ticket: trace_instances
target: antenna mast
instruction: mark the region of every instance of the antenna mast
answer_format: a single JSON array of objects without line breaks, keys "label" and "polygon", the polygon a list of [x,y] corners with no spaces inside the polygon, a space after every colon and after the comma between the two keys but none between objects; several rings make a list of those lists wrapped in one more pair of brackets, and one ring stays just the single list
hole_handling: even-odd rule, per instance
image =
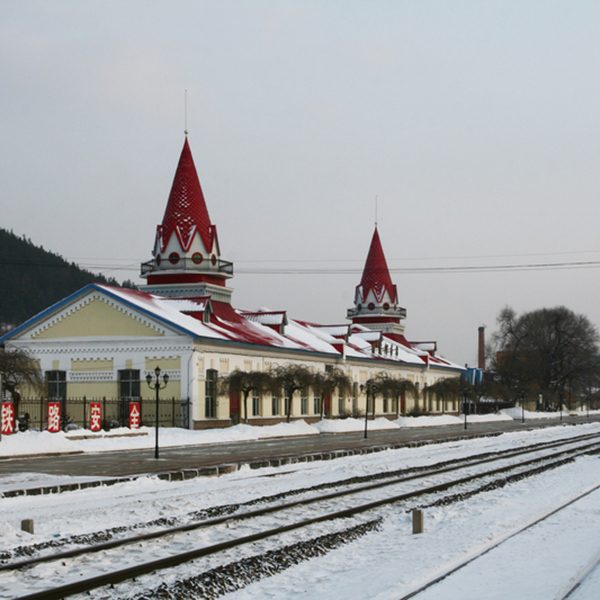
[{"label": "antenna mast", "polygon": [[378,198],[376,194],[375,201],[375,227],[377,227],[378,215]]},{"label": "antenna mast", "polygon": [[187,90],[185,90],[185,128],[184,133],[187,137],[188,133],[187,114],[188,113],[187,106]]}]

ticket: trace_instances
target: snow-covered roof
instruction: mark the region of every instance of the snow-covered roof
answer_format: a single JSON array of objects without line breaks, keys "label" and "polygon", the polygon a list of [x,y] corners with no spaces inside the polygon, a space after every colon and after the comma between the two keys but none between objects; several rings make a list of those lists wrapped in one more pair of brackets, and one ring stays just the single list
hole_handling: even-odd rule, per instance
[{"label": "snow-covered roof", "polygon": [[176,298],[165,298],[160,301],[164,302],[168,306],[170,306],[181,312],[186,313],[204,312],[207,308],[211,307],[210,296],[204,296],[200,297],[182,299]]},{"label": "snow-covered roof", "polygon": [[[460,367],[440,357],[432,356],[420,349],[387,337],[380,332],[353,325],[346,342],[338,337],[345,326],[325,326],[289,319],[284,311],[260,311],[256,312],[236,311],[228,304],[212,301],[207,297],[184,299],[169,298],[134,290],[98,284],[91,284],[30,320],[0,339],[0,343],[18,335],[22,331],[38,323],[66,305],[90,293],[99,292],[138,310],[172,328],[198,339],[204,338],[291,350],[314,352],[340,358],[343,354],[347,357],[388,361],[419,366],[430,364],[456,369]],[[272,326],[284,322],[284,318],[287,322],[284,332]],[[204,313],[207,308],[211,308],[208,323]],[[379,342],[373,347],[373,341]]]},{"label": "snow-covered roof", "polygon": [[252,312],[246,311],[236,311],[241,315],[248,320],[257,323],[270,326],[281,326],[287,324],[287,320],[286,311],[266,311],[261,310]]}]

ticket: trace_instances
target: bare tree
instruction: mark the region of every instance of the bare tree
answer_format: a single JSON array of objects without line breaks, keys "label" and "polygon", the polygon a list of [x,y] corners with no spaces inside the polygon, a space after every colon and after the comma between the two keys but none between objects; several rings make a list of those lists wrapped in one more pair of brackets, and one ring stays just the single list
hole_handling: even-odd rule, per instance
[{"label": "bare tree", "polygon": [[286,409],[286,421],[291,422],[291,413],[293,394],[299,390],[311,388],[314,386],[315,378],[314,372],[304,365],[295,364],[279,365],[272,373],[277,383],[279,390],[283,391],[286,402],[285,411]]},{"label": "bare tree", "polygon": [[458,400],[468,384],[462,377],[453,377],[441,379],[430,385],[425,387],[423,391],[425,396],[429,398],[436,397],[442,401],[442,412],[446,413],[446,404],[447,400]]},{"label": "bare tree", "polygon": [[255,392],[260,395],[274,389],[275,385],[274,377],[269,372],[255,371],[242,371],[237,369],[226,376],[220,378],[218,384],[220,393],[226,395],[234,393],[242,394],[243,400],[244,422],[248,423],[248,411],[247,400],[250,393]]},{"label": "bare tree", "polygon": [[579,315],[564,307],[538,309],[518,316],[510,307],[503,309],[498,318],[499,329],[492,338],[491,369],[512,400],[522,397],[543,395],[550,402],[566,403],[569,407],[574,397],[587,396],[599,380],[600,362],[599,336],[595,326],[583,315]]},{"label": "bare tree", "polygon": [[326,395],[332,396],[336,389],[341,396],[351,391],[353,383],[344,371],[336,367],[322,372],[318,372],[314,375],[313,388],[314,392],[320,394],[320,419],[324,418],[324,399]]},{"label": "bare tree", "polygon": [[406,413],[405,402],[406,394],[411,394],[414,398],[418,398],[418,389],[413,381],[403,378],[394,378],[385,373],[377,375],[380,389],[384,397],[392,398],[394,401],[394,406],[397,418],[401,411],[404,416]]},{"label": "bare tree", "polygon": [[21,387],[29,387],[28,391],[39,394],[40,396],[45,394],[46,388],[45,382],[42,376],[38,362],[25,350],[21,349],[12,349],[0,348],[0,371],[2,388],[0,392],[6,391],[10,393],[13,401],[15,418],[19,418],[19,404],[21,397]]}]

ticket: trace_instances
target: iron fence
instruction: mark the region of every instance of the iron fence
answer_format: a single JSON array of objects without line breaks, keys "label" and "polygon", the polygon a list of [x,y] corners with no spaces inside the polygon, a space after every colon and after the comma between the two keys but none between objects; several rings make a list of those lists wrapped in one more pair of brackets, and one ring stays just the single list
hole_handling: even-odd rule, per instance
[{"label": "iron fence", "polygon": [[[59,402],[61,406],[61,429],[68,429],[72,424],[86,429],[90,429],[91,413],[91,404],[100,404],[102,429],[109,430],[118,427],[129,427],[130,405],[133,402],[139,403],[140,413],[140,425],[154,427],[156,423],[156,400],[143,400],[139,398],[111,398],[91,399],[84,397],[76,399],[21,399],[17,402],[13,402],[15,418],[15,430],[24,430],[28,429],[43,430],[47,428],[48,412],[48,403],[54,403]],[[163,398],[159,399],[159,426],[168,427],[189,428],[190,406],[190,399],[178,399],[174,398]]]}]

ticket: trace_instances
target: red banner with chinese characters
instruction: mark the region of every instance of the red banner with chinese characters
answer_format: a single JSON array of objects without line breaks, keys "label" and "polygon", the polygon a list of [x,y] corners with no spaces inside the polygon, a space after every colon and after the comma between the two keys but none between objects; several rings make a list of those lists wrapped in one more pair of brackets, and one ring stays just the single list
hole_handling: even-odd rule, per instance
[{"label": "red banner with chinese characters", "polygon": [[48,403],[48,409],[47,428],[48,432],[60,432],[61,428],[61,408],[59,402]]},{"label": "red banner with chinese characters", "polygon": [[101,431],[101,403],[90,403],[90,431]]},{"label": "red banner with chinese characters", "polygon": [[15,420],[14,415],[14,407],[12,403],[1,403],[1,434],[14,434],[14,424]]},{"label": "red banner with chinese characters", "polygon": [[140,426],[140,402],[130,402],[129,409],[130,407],[129,418],[129,429],[138,429]]}]

